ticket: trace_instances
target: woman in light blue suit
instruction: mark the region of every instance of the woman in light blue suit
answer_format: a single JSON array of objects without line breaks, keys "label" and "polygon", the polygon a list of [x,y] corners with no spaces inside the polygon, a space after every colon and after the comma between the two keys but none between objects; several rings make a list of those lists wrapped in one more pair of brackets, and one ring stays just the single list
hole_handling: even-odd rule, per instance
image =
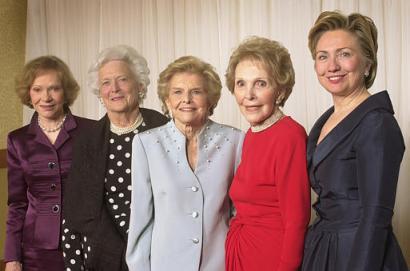
[{"label": "woman in light blue suit", "polygon": [[133,141],[132,162],[132,196],[130,224],[126,259],[130,270],[147,271],[195,271],[199,270],[210,271],[224,271],[224,245],[230,213],[230,205],[227,193],[233,176],[240,159],[243,134],[240,130],[216,123],[208,118],[212,113],[220,97],[221,81],[212,66],[195,57],[186,56],[178,59],[169,65],[160,75],[158,82],[158,94],[163,104],[163,112],[173,119],[165,125],[135,136]]}]

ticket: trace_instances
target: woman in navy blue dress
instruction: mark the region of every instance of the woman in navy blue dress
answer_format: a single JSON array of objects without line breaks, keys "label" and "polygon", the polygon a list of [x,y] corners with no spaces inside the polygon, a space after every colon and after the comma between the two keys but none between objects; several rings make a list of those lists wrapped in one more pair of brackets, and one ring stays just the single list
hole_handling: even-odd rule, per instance
[{"label": "woman in navy blue dress", "polygon": [[376,75],[377,65],[377,30],[371,18],[356,13],[346,16],[338,12],[322,12],[309,32],[309,45],[315,64],[315,69],[319,82],[332,96],[334,105],[319,118],[309,134],[307,154],[310,179],[312,187],[319,197],[314,206],[318,217],[310,228],[306,238],[302,271],[408,271],[407,266],[391,226],[397,184],[400,166],[405,148],[402,134],[395,118],[391,102],[386,90],[371,96],[369,89],[372,85]]}]

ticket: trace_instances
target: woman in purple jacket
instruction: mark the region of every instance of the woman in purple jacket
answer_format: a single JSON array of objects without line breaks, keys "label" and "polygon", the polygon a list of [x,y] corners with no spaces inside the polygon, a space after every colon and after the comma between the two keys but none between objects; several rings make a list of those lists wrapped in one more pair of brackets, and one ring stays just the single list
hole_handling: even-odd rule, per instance
[{"label": "woman in purple jacket", "polygon": [[23,104],[36,110],[29,124],[10,133],[7,140],[8,182],[8,211],[5,250],[6,271],[28,271],[32,270],[53,271],[64,270],[63,258],[59,243],[60,238],[62,190],[62,185],[70,167],[73,141],[77,133],[93,121],[73,116],[69,109],[78,94],[79,87],[67,65],[55,56],[42,56],[27,63],[24,67],[21,76],[17,79],[16,91]]}]

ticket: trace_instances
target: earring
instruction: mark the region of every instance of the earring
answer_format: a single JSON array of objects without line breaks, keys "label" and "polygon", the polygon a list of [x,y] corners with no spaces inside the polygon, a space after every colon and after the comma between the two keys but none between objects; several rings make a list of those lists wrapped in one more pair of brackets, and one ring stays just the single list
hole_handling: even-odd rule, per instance
[{"label": "earring", "polygon": [[364,76],[367,77],[369,76],[369,71],[365,71]]}]

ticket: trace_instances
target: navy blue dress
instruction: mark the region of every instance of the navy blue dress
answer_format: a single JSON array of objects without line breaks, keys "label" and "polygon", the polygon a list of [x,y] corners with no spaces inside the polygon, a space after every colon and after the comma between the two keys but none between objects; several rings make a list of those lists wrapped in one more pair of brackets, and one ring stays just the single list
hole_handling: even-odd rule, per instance
[{"label": "navy blue dress", "polygon": [[305,243],[302,271],[409,271],[400,248],[392,230],[391,222],[393,214],[399,170],[405,148],[402,133],[393,115],[394,111],[388,93],[384,91],[369,97],[335,127],[318,145],[317,141],[321,130],[326,121],[333,112],[333,106],[318,119],[309,135],[307,152],[309,175],[312,188],[318,194],[318,200],[314,205],[317,215],[317,219],[309,228]]}]

